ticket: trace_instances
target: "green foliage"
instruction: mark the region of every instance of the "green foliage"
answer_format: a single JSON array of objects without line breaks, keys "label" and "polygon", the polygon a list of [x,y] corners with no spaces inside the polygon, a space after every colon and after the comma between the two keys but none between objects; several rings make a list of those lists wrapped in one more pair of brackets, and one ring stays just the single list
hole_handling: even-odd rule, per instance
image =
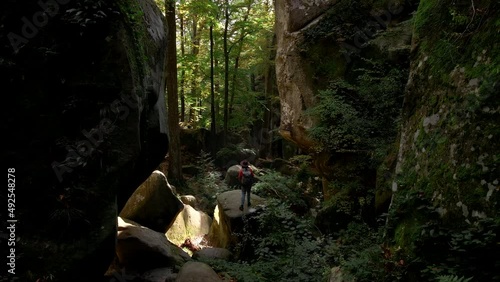
[{"label": "green foliage", "polygon": [[383,228],[373,228],[362,222],[351,222],[348,227],[332,235],[336,237],[336,240],[330,240],[331,243],[324,248],[325,253],[329,259],[329,263],[340,266],[347,281],[392,281],[404,281],[408,266],[406,257],[397,250],[392,250],[383,244]]},{"label": "green foliage", "polygon": [[440,18],[444,14],[446,14],[444,8],[439,5],[439,1],[431,0],[425,1],[420,1],[414,21],[414,30],[416,35],[423,34],[427,31],[430,31],[427,29],[432,29],[441,27]]},{"label": "green foliage", "polygon": [[277,172],[272,171],[259,177],[259,182],[255,183],[252,189],[253,192],[263,197],[268,198],[273,198],[278,199],[289,206],[298,206],[303,207],[307,206],[303,198],[302,190],[297,188],[297,182],[292,178],[287,177]]},{"label": "green foliage", "polygon": [[322,281],[329,269],[328,257],[325,253],[325,246],[331,244],[329,239],[317,233],[310,217],[300,217],[290,209],[290,206],[300,205],[302,201],[302,192],[291,187],[296,187],[295,180],[290,177],[282,176],[275,172],[270,172],[261,178],[255,185],[252,191],[267,198],[265,208],[251,215],[251,219],[243,218],[245,226],[241,234],[234,234],[241,238],[240,243],[232,252],[236,254],[249,253],[236,262],[230,262],[218,260],[204,260],[217,271],[225,272],[238,281],[248,282],[275,281]]},{"label": "green foliage", "polygon": [[493,281],[500,278],[496,270],[500,265],[500,260],[497,255],[500,250],[497,240],[500,229],[500,220],[491,218],[484,218],[474,224],[451,228],[444,225],[438,220],[428,221],[422,227],[421,235],[417,241],[418,255],[422,263],[425,267],[422,271],[423,277],[428,279],[441,276],[455,276],[474,277],[474,281]]},{"label": "green foliage", "polygon": [[317,125],[310,130],[311,137],[319,142],[329,150],[334,152],[351,151],[364,151],[385,150],[386,146],[393,141],[397,128],[404,84],[404,72],[396,68],[369,60],[365,60],[367,67],[357,69],[358,76],[354,84],[343,80],[332,82],[329,89],[318,92],[319,104],[307,111],[311,116],[318,120]]},{"label": "green foliage", "polygon": [[476,219],[476,223],[466,223],[461,215],[446,214],[442,216],[439,208],[435,207],[430,199],[421,191],[414,189],[406,193],[397,192],[393,201],[393,205],[388,216],[390,220],[386,230],[388,238],[393,238],[391,245],[402,248],[402,254],[407,257],[406,261],[413,261],[412,270],[423,281],[434,281],[438,276],[453,275],[468,277],[474,277],[474,281],[491,281],[500,278],[495,271],[500,265],[500,261],[496,255],[500,250],[497,243],[500,232],[500,219],[487,217],[480,219]]},{"label": "green foliage", "polygon": [[196,166],[202,171],[194,177],[186,181],[186,185],[184,193],[188,193],[194,195],[198,200],[201,209],[207,211],[213,211],[215,207],[214,201],[213,199],[219,194],[229,189],[221,179],[221,173],[217,171],[210,154],[205,152],[202,150],[196,160]]},{"label": "green foliage", "polygon": [[295,155],[289,159],[290,162],[295,165],[299,167],[299,170],[296,175],[296,178],[298,181],[307,182],[311,180],[311,177],[310,168],[312,164],[312,156],[308,155]]},{"label": "green foliage", "polygon": [[366,193],[362,191],[358,191],[362,186],[356,181],[343,183],[334,182],[330,185],[335,187],[340,191],[323,203],[323,208],[334,208],[337,213],[341,213],[346,215],[353,216],[360,215],[362,210],[367,207],[371,205],[373,198],[373,194],[370,192]]},{"label": "green foliage", "polygon": [[[457,65],[465,67],[466,73],[471,79],[485,75],[485,81],[490,80],[492,75],[497,75],[499,71],[498,66],[498,45],[494,38],[498,31],[495,22],[499,7],[498,1],[486,1],[462,3],[450,0],[446,1],[429,0],[421,1],[414,22],[414,28],[416,37],[420,42],[421,53],[427,55],[428,63],[431,67],[431,75],[439,77],[445,82],[450,82],[447,76]],[[474,60],[479,57],[491,58],[489,63],[480,64]]]},{"label": "green foliage", "polygon": [[148,40],[146,27],[143,21],[144,13],[140,5],[136,1],[126,0],[121,0],[117,2],[119,13],[121,13],[126,24],[127,33],[131,42],[132,42],[133,46],[125,45],[128,54],[127,55],[131,65],[132,71],[137,73],[137,79],[142,80],[147,73],[144,72],[149,70],[146,66],[149,59],[146,54]]},{"label": "green foliage", "polygon": [[247,261],[233,262],[207,261],[214,269],[227,272],[238,281],[313,281],[322,281],[329,267],[322,250],[326,242],[323,236],[313,237],[313,230],[309,220],[296,217],[283,202],[271,199],[263,212],[259,213],[255,218],[258,230],[251,236],[247,233],[242,235],[247,237],[242,240],[246,244],[251,244],[254,248],[255,257]]},{"label": "green foliage", "polygon": [[67,10],[65,12],[64,18],[70,22],[79,25],[83,29],[89,26],[95,25],[101,23],[105,20],[112,15],[117,13],[116,8],[112,6],[101,0],[97,1],[93,0],[84,0],[75,3],[75,7]]},{"label": "green foliage", "polygon": [[235,96],[234,100],[233,111],[228,125],[234,132],[238,132],[242,130],[247,130],[248,126],[251,125],[257,121],[263,119],[264,111],[265,107],[266,107],[264,98],[262,93],[252,91],[248,91],[240,90]]},{"label": "green foliage", "polygon": [[308,165],[310,164],[312,160],[312,156],[308,155],[295,155],[289,159],[290,162],[299,166]]},{"label": "green foliage", "polygon": [[237,131],[242,128],[250,127],[256,120],[261,120],[266,108],[262,87],[262,81],[248,81],[250,77],[263,77],[271,63],[269,59],[270,53],[270,42],[273,35],[274,15],[273,5],[259,1],[252,0],[246,1],[228,1],[229,16],[228,29],[228,49],[229,63],[228,67],[229,101],[224,100],[224,83],[225,75],[223,46],[224,18],[224,11],[226,7],[222,1],[194,0],[180,1],[177,6],[178,18],[182,16],[184,37],[178,39],[184,50],[178,57],[179,92],[184,94],[186,106],[186,121],[190,123],[195,127],[203,127],[210,128],[211,118],[210,105],[211,86],[210,82],[209,25],[213,24],[214,52],[215,67],[214,71],[216,123],[217,128],[223,127],[223,112],[227,101],[230,109],[228,128],[232,131]]}]

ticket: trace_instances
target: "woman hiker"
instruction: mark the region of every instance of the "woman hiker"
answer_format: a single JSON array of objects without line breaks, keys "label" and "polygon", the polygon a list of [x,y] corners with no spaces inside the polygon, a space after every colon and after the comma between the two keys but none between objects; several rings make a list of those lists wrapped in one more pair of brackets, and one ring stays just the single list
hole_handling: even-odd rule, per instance
[{"label": "woman hiker", "polygon": [[250,196],[251,188],[253,184],[254,180],[254,173],[252,169],[251,169],[247,160],[243,160],[241,163],[241,168],[238,174],[238,179],[241,185],[242,196],[241,197],[241,204],[239,208],[241,212],[242,210],[243,212],[244,206],[245,194],[247,197],[247,206],[250,207],[251,205]]}]

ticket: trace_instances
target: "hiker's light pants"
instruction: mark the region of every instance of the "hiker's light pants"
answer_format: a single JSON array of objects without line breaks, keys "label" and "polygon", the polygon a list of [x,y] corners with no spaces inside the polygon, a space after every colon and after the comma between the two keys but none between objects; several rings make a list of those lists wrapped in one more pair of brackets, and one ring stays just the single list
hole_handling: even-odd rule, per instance
[{"label": "hiker's light pants", "polygon": [[250,203],[250,197],[251,185],[241,185],[242,196],[241,197],[241,206],[245,205],[244,204],[245,198],[245,194],[247,197],[247,203]]}]

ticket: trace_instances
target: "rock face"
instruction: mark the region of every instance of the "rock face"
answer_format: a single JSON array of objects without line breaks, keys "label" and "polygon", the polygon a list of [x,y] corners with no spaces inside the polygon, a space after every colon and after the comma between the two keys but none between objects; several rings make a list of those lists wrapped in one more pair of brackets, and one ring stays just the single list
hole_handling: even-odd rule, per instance
[{"label": "rock face", "polygon": [[246,216],[256,212],[261,208],[258,206],[264,204],[264,199],[254,194],[251,194],[251,200],[252,206],[249,210],[245,204],[245,211],[238,210],[241,203],[241,190],[233,190],[220,194],[217,198],[217,205],[214,212],[214,217],[209,234],[209,241],[213,247],[228,248],[234,245],[238,240],[236,234],[242,230],[243,225],[242,216]]},{"label": "rock face", "polygon": [[313,121],[308,117],[303,114],[303,110],[312,106],[315,102],[313,83],[309,68],[311,67],[307,61],[301,56],[301,45],[304,40],[302,29],[322,15],[328,8],[336,3],[336,0],[312,1],[280,0],[276,2],[277,53],[276,58],[276,71],[277,83],[280,95],[281,109],[281,117],[280,134],[285,138],[297,144],[302,148],[309,149],[313,144],[306,132],[312,125]]},{"label": "rock face", "polygon": [[[325,199],[330,199],[338,190],[331,182],[344,172],[332,168],[337,164],[364,162],[365,155],[356,156],[352,152],[361,152],[367,150],[358,148],[344,149],[342,153],[310,138],[310,130],[319,126],[319,118],[309,114],[311,109],[318,105],[320,92],[333,89],[332,84],[338,80],[354,82],[360,74],[355,69],[367,67],[365,59],[385,64],[390,63],[406,68],[408,63],[411,35],[411,25],[397,25],[397,23],[405,19],[412,9],[411,4],[400,6],[403,1],[379,1],[380,8],[370,1],[345,2],[339,1],[304,1],[281,0],[276,2],[276,24],[277,44],[276,67],[277,84],[280,95],[281,109],[281,118],[280,133],[284,138],[293,142],[306,152],[313,155],[315,167],[323,178],[323,192]],[[355,176],[360,183],[375,182],[372,172],[363,172]],[[349,132],[338,127],[329,131]],[[405,82],[401,82],[401,93]],[[363,170],[361,165],[356,170]],[[328,122],[334,124],[339,120]],[[353,119],[346,122],[354,123]],[[332,137],[327,139],[341,139]],[[390,138],[395,138],[395,133]]]},{"label": "rock face", "polygon": [[[468,25],[474,26],[467,38],[447,36],[453,31],[466,30],[466,24],[451,23],[447,4],[439,1],[426,1],[418,10],[415,22],[412,59],[403,112],[403,120],[395,170],[396,176],[390,186],[394,192],[390,212],[393,216],[389,221],[394,231],[393,235],[397,246],[404,246],[408,252],[419,250],[419,254],[430,260],[422,262],[427,265],[444,263],[447,256],[461,258],[446,266],[457,270],[457,276],[472,277],[479,281],[500,278],[490,266],[500,263],[497,255],[499,247],[494,238],[489,238],[485,233],[492,232],[498,234],[500,228],[498,224],[500,194],[499,189],[499,158],[500,148],[495,140],[500,140],[500,83],[498,71],[500,67],[500,45],[497,39],[493,39],[498,33],[499,5],[493,1],[485,1],[474,9],[483,11],[480,22],[470,12],[470,6],[454,6],[456,16],[466,16]],[[464,234],[481,239],[481,244],[472,246],[468,240],[451,240]],[[435,243],[450,241],[454,241],[454,246]],[[473,270],[467,267],[473,265]]]},{"label": "rock face", "polygon": [[[166,51],[166,32],[163,16],[152,0],[132,1],[125,0],[113,1],[89,0],[85,1],[7,1],[0,4],[2,23],[0,27],[0,75],[6,99],[4,113],[9,137],[5,161],[8,166],[15,169],[18,205],[15,216],[24,223],[16,230],[23,256],[19,256],[16,269],[21,280],[31,281],[51,275],[58,281],[99,281],[113,257],[116,232],[116,215],[135,188],[147,178],[165,155],[168,147],[164,94],[164,67]],[[29,270],[32,277],[22,277]]]},{"label": "rock face", "polygon": [[177,197],[172,190],[165,176],[162,172],[155,170],[146,181],[141,184],[129,199],[119,215],[120,217],[129,219],[158,232],[165,233],[173,223],[178,214],[183,210],[184,206],[182,202]]},{"label": "rock face", "polygon": [[[380,160],[374,161],[372,144],[387,140],[384,146],[389,147],[397,135],[395,121],[400,111],[409,60],[412,33],[411,24],[407,19],[415,8],[411,1],[350,1],[302,1],[282,0],[276,2],[276,23],[277,45],[276,66],[277,84],[280,95],[281,109],[280,135],[295,143],[307,153],[312,155],[314,167],[322,178],[324,200],[331,200],[345,187],[357,187],[346,193],[346,201],[371,198],[367,191],[374,190],[377,182],[376,168]],[[384,77],[396,77],[387,84],[396,85],[398,89],[385,89],[380,93],[397,93],[382,102],[381,95],[374,95],[373,99],[365,99],[367,93],[375,93],[377,86],[360,82],[358,77],[363,77],[361,70],[373,67],[366,62],[374,62],[384,70],[374,80]],[[379,125],[364,131],[350,141],[359,125],[376,120]],[[328,218],[340,214],[335,208],[322,211],[322,218]],[[368,214],[358,205],[352,205],[352,210],[346,212],[353,214]],[[387,70],[396,69],[399,75],[389,76]],[[369,141],[362,141],[378,134],[384,135]],[[311,115],[314,110],[321,111],[321,115]],[[311,133],[320,131],[313,140]],[[385,152],[388,148],[376,148]],[[388,206],[385,200],[380,206]],[[351,86],[343,89],[342,84]],[[356,97],[350,102],[349,97]],[[386,108],[380,108],[392,104]]]},{"label": "rock face", "polygon": [[190,238],[192,241],[196,238],[201,238],[209,233],[210,228],[212,220],[206,213],[196,210],[189,205],[184,205],[183,210],[178,214],[173,223],[166,233],[168,239],[175,244],[180,245],[187,239]]}]

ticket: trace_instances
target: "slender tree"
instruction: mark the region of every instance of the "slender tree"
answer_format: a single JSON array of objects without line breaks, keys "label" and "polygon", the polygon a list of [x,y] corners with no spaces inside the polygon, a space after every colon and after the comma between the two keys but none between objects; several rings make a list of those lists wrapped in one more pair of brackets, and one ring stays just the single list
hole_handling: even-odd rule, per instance
[{"label": "slender tree", "polygon": [[213,157],[215,157],[216,151],[216,116],[215,101],[214,78],[214,48],[213,27],[213,23],[211,23],[210,26],[210,72],[211,102],[211,141],[212,139],[211,146],[211,152]]},{"label": "slender tree", "polygon": [[[183,122],[185,121],[185,70],[183,67],[180,74],[180,86],[179,84],[180,92],[180,102],[181,106],[180,113],[180,121]],[[184,13],[179,13],[180,29],[180,40],[181,58],[185,58],[185,41],[184,20]]]},{"label": "slender tree", "polygon": [[182,173],[182,167],[180,155],[180,139],[179,116],[178,110],[177,67],[176,42],[175,0],[165,0],[165,8],[168,31],[167,44],[167,64],[166,68],[167,100],[168,115],[169,141],[169,154],[168,177],[174,182],[179,183],[183,182]]},{"label": "slender tree", "polygon": [[[198,126],[212,128],[213,118],[211,113],[215,113],[215,122],[216,132],[223,135],[226,145],[228,135],[233,127],[249,126],[256,119],[262,120],[262,114],[265,107],[263,89],[260,78],[264,77],[268,58],[266,39],[272,31],[273,11],[260,1],[250,0],[180,0],[178,13],[182,15],[178,20],[179,26],[183,27],[180,33],[179,44],[180,49],[179,72],[180,85],[179,93],[185,93],[186,113],[186,121],[190,121],[194,127]],[[252,91],[248,86],[248,76],[253,72],[257,76],[257,85]],[[210,42],[210,28],[212,24],[212,43]],[[212,90],[216,94],[212,103]],[[210,49],[211,44],[213,44],[212,55]],[[216,108],[212,112],[212,105]],[[184,46],[185,53],[181,52]],[[252,110],[251,114],[246,110]]]},{"label": "slender tree", "polygon": [[224,64],[224,109],[223,107],[224,112],[223,125],[224,130],[223,135],[223,141],[225,147],[227,144],[228,126],[229,114],[228,110],[229,90],[229,63],[228,36],[229,20],[230,22],[229,11],[229,0],[224,0],[224,20],[225,18],[223,37],[223,42]]},{"label": "slender tree", "polygon": [[[232,74],[231,93],[229,104],[229,116],[232,112],[235,93],[236,84],[237,76],[239,65],[240,58],[244,41],[245,38],[247,34],[247,29],[245,24],[241,29],[240,31],[240,35],[238,41],[234,44],[236,44],[237,48],[237,53],[235,59],[234,66]],[[247,4],[246,11],[242,20],[244,23],[248,21],[248,18],[250,14],[252,3],[253,5],[253,0],[251,0],[247,2]],[[232,45],[231,48],[235,46],[235,45]]]}]

